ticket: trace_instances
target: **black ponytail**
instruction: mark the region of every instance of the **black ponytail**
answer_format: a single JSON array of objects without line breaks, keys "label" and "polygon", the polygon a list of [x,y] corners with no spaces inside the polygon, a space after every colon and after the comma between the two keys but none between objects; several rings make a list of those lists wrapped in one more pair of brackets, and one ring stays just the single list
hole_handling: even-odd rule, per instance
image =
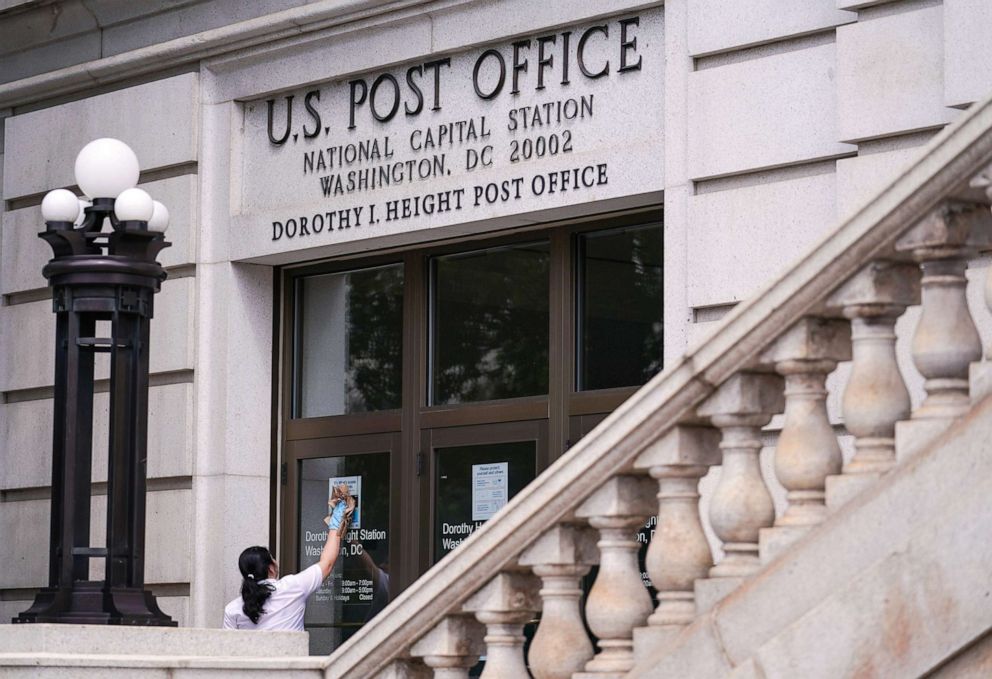
[{"label": "black ponytail", "polygon": [[275,588],[270,584],[261,582],[269,577],[269,568],[274,562],[268,548],[260,546],[253,546],[244,550],[239,557],[239,569],[243,577],[243,583],[241,589],[241,594],[243,601],[243,612],[251,620],[253,624],[257,624],[262,613],[264,604]]}]

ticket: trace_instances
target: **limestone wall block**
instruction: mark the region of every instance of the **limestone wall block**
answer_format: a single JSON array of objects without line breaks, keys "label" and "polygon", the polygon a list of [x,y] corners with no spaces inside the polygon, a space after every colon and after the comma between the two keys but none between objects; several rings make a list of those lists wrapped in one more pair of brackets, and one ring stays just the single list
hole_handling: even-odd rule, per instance
[{"label": "limestone wall block", "polygon": [[[42,274],[42,269],[52,256],[51,247],[37,235],[45,229],[40,207],[32,206],[3,213],[0,234],[3,243],[0,252],[0,294],[9,294],[47,287],[48,283]],[[184,175],[139,185],[169,209],[171,216],[166,238],[173,245],[162,251],[158,261],[167,267],[195,262],[196,205],[197,175]],[[109,224],[103,228],[109,230]]]},{"label": "limestone wall block", "polygon": [[192,496],[188,496],[192,521],[187,530],[195,543],[196,558],[193,564],[195,571],[191,583],[191,625],[199,627],[217,627],[221,625],[224,605],[238,594],[242,578],[237,568],[238,557],[244,548],[251,545],[266,544],[268,539],[270,479],[268,475],[254,476],[227,474],[194,476]]},{"label": "limestone wall block", "polygon": [[[188,489],[149,491],[146,496],[145,571],[145,583],[153,585],[159,583],[190,583],[192,572],[192,544],[193,522],[191,498],[193,493]],[[106,546],[106,495],[97,495],[92,498],[90,530],[90,546],[102,547]],[[104,574],[104,559],[91,559],[90,577],[102,579]],[[47,536],[43,545],[43,557],[47,559]],[[43,535],[48,536],[47,525]]]},{"label": "limestone wall block", "polygon": [[992,5],[984,0],[943,0],[944,29],[944,105],[960,107],[982,99],[992,90],[992,43],[987,39],[992,29]]},{"label": "limestone wall block", "polygon": [[696,180],[848,154],[855,149],[839,142],[836,126],[837,94],[834,80],[836,49],[832,43],[806,49],[779,53],[763,57],[695,71],[689,77],[688,145],[689,173]]},{"label": "limestone wall block", "polygon": [[[0,346],[7,348],[0,356],[0,391],[6,391],[51,386],[54,381],[55,314],[51,310],[51,300],[0,307]],[[180,278],[166,281],[155,299],[155,314],[151,326],[150,368],[152,373],[193,369],[193,278]],[[95,379],[109,378],[109,365],[106,353],[97,356]]]},{"label": "limestone wall block", "polygon": [[[835,179],[833,173],[828,173],[790,178],[771,183],[748,184],[742,182],[739,187],[692,196],[689,200],[689,224],[694,225],[688,236],[687,298],[689,307],[704,307],[746,299],[775,278],[784,268],[810,249],[835,223]],[[705,325],[699,329],[701,334],[707,332]]]},{"label": "limestone wall block", "polygon": [[[51,483],[53,401],[48,398],[0,405],[0,440],[5,442],[0,449],[0,489],[44,487]],[[151,387],[149,391],[148,478],[162,478],[192,475],[192,384],[171,384]],[[105,392],[95,395],[94,415],[93,482],[106,481],[109,401],[109,395]]]},{"label": "limestone wall block", "polygon": [[34,599],[29,600],[0,600],[0,625],[5,625],[10,623],[12,618],[15,617],[30,607]]},{"label": "limestone wall block", "polygon": [[180,627],[184,627],[189,626],[189,596],[157,596],[156,599],[160,609],[177,622]]},{"label": "limestone wall block", "polygon": [[47,281],[41,273],[42,268],[52,257],[51,247],[36,235],[45,229],[39,206],[4,212],[0,220],[0,294],[8,294],[47,287]]},{"label": "limestone wall block", "polygon": [[133,148],[144,171],[195,161],[197,157],[198,117],[198,74],[189,73],[6,118],[3,196],[8,200],[23,196],[42,193],[54,188],[74,185],[74,160],[80,149],[91,140],[105,136],[117,137]]},{"label": "limestone wall block", "polygon": [[837,31],[837,79],[836,83],[838,139],[850,142],[941,126],[953,120],[958,112],[946,108],[944,100],[943,71],[943,8],[937,5],[897,14],[889,14],[839,27]]},{"label": "limestone wall block", "polygon": [[0,354],[0,391],[6,391],[53,385],[54,380],[55,318],[50,300],[41,301],[0,307],[0,346],[5,348]]},{"label": "limestone wall block", "polygon": [[198,213],[198,175],[189,174],[140,184],[153,198],[163,203],[170,212],[170,221],[165,237],[172,245],[161,252],[158,261],[165,267],[196,263],[196,243],[199,226]]},{"label": "limestone wall block", "polygon": [[50,398],[20,402],[15,402],[0,405],[0,440],[3,444],[0,448],[0,489],[42,487],[50,485],[52,478],[51,474],[53,402]]},{"label": "limestone wall block", "polygon": [[689,52],[694,56],[723,51],[827,29],[845,23],[856,21],[857,14],[837,9],[828,2],[817,0],[795,0],[786,4],[775,0],[688,0]]},{"label": "limestone wall block", "polygon": [[0,503],[0,534],[4,548],[4,568],[0,569],[0,589],[32,588],[46,586],[48,582],[48,554],[50,526],[50,503],[48,499],[35,499]]},{"label": "limestone wall block", "polygon": [[868,152],[862,149],[858,156],[839,159],[836,164],[837,217],[842,219],[851,215],[858,209],[866,205],[884,188],[893,181],[921,154],[923,146],[928,139],[929,135],[913,137],[913,146],[894,145],[890,142]]}]

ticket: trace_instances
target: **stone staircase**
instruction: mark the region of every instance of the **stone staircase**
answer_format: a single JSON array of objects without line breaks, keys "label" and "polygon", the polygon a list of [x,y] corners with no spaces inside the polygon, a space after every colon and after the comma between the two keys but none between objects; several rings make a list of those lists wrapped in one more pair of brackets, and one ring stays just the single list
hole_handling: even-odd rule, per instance
[{"label": "stone staircase", "polygon": [[[966,296],[968,263],[992,246],[992,105],[992,99],[977,104],[933,141],[916,163],[774,283],[732,312],[710,338],[650,382],[327,660],[327,677],[462,677],[485,655],[485,678],[788,677],[989,676],[992,668],[992,533],[992,458],[984,451],[992,433],[992,361],[986,360]],[[925,380],[925,400],[914,410],[897,362],[897,319],[917,305],[920,313],[911,342],[912,362]],[[851,364],[842,399],[843,418],[856,450],[846,465],[826,407],[828,376],[847,360]],[[774,472],[786,492],[785,510],[778,514],[760,467],[761,431],[777,413],[785,413],[774,453]],[[640,577],[636,531],[652,514],[658,519],[647,557],[647,570],[658,594],[653,602]],[[715,464],[722,467],[705,516],[699,511],[699,480]],[[522,629],[540,612],[540,623],[525,658]],[[597,563],[599,571],[583,605],[579,581]],[[704,531],[706,521],[721,544],[716,564]],[[992,282],[986,285],[986,302],[992,306]]]}]

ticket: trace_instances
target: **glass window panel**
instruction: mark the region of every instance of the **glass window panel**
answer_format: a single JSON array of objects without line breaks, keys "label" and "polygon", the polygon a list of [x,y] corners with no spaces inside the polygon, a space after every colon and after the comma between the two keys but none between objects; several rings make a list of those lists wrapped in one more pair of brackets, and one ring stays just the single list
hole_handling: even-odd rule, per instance
[{"label": "glass window panel", "polygon": [[437,257],[432,260],[433,278],[431,404],[447,404],[547,394],[548,390],[549,299],[549,245],[545,242],[510,246]]},{"label": "glass window panel", "polygon": [[435,504],[434,555],[436,562],[456,547],[535,477],[536,463],[536,441],[523,441],[435,448],[437,473]]},{"label": "glass window panel", "polygon": [[298,308],[296,377],[297,391],[296,417],[314,417],[399,408],[401,404],[403,273],[402,264],[355,271],[309,276],[299,280],[297,288]]},{"label": "glass window panel", "polygon": [[390,469],[388,452],[309,459],[300,461],[299,518],[300,571],[317,562],[326,539],[327,504],[332,483],[347,483],[359,501],[352,524],[342,544],[343,555],[336,562],[331,575],[308,600],[304,619],[305,627],[310,633],[310,654],[326,654],[331,652],[388,604],[390,597],[389,557]]},{"label": "glass window panel", "polygon": [[579,376],[579,389],[588,390],[641,385],[661,369],[663,353],[663,235],[660,223],[581,234],[579,238]]}]

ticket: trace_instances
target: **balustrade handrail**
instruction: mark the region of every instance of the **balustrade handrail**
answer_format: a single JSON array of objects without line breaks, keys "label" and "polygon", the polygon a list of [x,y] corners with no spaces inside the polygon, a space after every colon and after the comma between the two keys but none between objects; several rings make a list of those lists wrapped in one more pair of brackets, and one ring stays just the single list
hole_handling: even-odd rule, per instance
[{"label": "balustrade handrail", "polygon": [[947,197],[963,197],[983,201],[981,193],[968,189],[968,181],[992,161],[992,96],[976,104],[929,143],[921,157],[871,201],[839,225],[805,256],[772,283],[732,310],[707,339],[645,385],[517,495],[501,511],[406,590],[324,662],[329,677],[370,677],[396,657],[402,657],[412,642],[458,608],[463,601],[501,571],[511,569],[520,553],[546,530],[568,520],[578,505],[607,479],[630,469],[634,456],[674,426],[692,417],[696,407],[719,385],[755,361],[761,351],[804,316],[814,311],[832,291],[871,261],[890,251],[896,239]]}]

